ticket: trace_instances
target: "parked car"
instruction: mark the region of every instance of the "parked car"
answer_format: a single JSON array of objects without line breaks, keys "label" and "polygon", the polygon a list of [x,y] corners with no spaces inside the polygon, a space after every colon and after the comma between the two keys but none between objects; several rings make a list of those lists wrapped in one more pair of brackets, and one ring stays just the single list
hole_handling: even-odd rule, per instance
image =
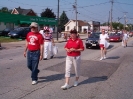
[{"label": "parked car", "polygon": [[129,37],[133,37],[133,31],[130,31],[129,33]]},{"label": "parked car", "polygon": [[26,38],[26,35],[30,32],[30,28],[28,27],[21,27],[17,28],[9,32],[8,35],[12,38],[22,38],[20,39]]},{"label": "parked car", "polygon": [[4,30],[0,32],[0,36],[8,36],[8,33],[14,29],[8,28],[4,29]]},{"label": "parked car", "polygon": [[95,47],[100,48],[99,45],[99,37],[101,33],[100,32],[98,33],[92,33],[86,40],[85,44],[87,49],[90,48],[91,48]]},{"label": "parked car", "polygon": [[111,33],[109,36],[109,41],[112,42],[121,42],[122,40],[122,34],[118,33]]}]

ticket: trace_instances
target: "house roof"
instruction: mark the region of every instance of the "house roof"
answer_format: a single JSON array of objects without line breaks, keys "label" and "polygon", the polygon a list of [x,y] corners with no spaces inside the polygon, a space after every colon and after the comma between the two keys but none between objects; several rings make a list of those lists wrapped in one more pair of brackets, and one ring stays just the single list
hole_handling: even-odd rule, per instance
[{"label": "house roof", "polygon": [[[78,26],[88,26],[91,25],[87,22],[81,20],[77,20]],[[67,26],[70,22],[74,21],[72,22],[76,22],[76,20],[70,20],[69,22],[64,25]]]},{"label": "house roof", "polygon": [[31,9],[23,9],[19,7],[18,8],[14,8],[18,11],[19,14],[26,15],[31,11],[35,12]]}]

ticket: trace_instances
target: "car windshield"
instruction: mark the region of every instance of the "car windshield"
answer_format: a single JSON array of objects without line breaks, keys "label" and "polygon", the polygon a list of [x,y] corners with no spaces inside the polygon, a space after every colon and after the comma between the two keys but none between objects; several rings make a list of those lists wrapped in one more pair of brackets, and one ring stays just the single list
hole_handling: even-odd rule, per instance
[{"label": "car windshield", "polygon": [[13,30],[17,31],[20,31],[24,28],[20,27],[22,28],[16,28]]},{"label": "car windshield", "polygon": [[12,29],[9,28],[7,28],[3,31],[8,31]]},{"label": "car windshield", "polygon": [[98,33],[92,33],[89,38],[99,38],[99,37],[101,33],[100,32]]},{"label": "car windshield", "polygon": [[120,33],[111,33],[110,36],[120,36]]},{"label": "car windshield", "polygon": [[91,34],[89,38],[99,38],[100,33],[99,35],[98,33],[94,33],[92,34]]}]

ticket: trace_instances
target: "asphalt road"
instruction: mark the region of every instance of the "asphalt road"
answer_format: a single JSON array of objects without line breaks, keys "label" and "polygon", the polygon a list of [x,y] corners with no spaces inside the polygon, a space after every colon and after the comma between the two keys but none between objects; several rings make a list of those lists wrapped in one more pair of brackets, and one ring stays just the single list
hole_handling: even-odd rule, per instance
[{"label": "asphalt road", "polygon": [[75,87],[73,87],[74,77],[74,71],[72,68],[72,72],[70,84],[71,88],[67,90],[63,90],[60,88],[64,83],[64,78],[65,60],[66,54],[63,47],[64,47],[65,43],[66,42],[60,43],[56,43],[59,49],[59,51],[58,55],[56,55],[54,59],[44,60],[40,61],[39,67],[40,71],[39,76],[39,81],[37,85],[31,85],[30,71],[27,69],[26,64],[26,58],[23,57],[24,45],[23,41],[18,45],[14,45],[13,43],[11,47],[6,46],[8,47],[7,48],[0,50],[0,79],[1,77],[0,84],[0,99],[133,99],[133,82],[132,78],[133,74],[132,70],[133,70],[132,64],[133,62],[133,55],[132,50],[133,46],[132,41],[133,43],[133,38],[130,38],[127,48],[123,48],[120,43],[114,43],[112,42],[107,54],[107,59],[105,60],[100,61],[100,50],[98,49],[85,49],[85,50],[82,54],[81,72],[81,76],[79,80],[79,86]]}]

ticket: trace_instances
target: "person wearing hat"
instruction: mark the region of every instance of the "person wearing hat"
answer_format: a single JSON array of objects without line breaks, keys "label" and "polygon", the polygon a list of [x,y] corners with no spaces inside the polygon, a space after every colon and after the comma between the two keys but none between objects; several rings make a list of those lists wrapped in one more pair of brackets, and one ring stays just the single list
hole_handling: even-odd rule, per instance
[{"label": "person wearing hat", "polygon": [[49,27],[44,27],[44,33],[42,34],[44,38],[44,55],[43,60],[47,60],[48,58],[48,49],[50,54],[50,59],[52,59],[54,57],[53,52],[53,48],[51,48],[55,45],[54,40],[51,33],[50,34]]},{"label": "person wearing hat", "polygon": [[65,46],[65,49],[67,53],[66,61],[65,74],[65,84],[62,86],[60,87],[63,89],[68,89],[69,87],[70,73],[72,65],[73,63],[75,70],[76,77],[75,79],[74,86],[77,86],[78,85],[78,81],[80,74],[80,67],[81,55],[81,51],[85,50],[84,49],[83,43],[81,39],[78,37],[77,36],[77,32],[74,28],[74,30],[71,30],[70,33],[70,38],[67,42]]},{"label": "person wearing hat", "polygon": [[39,69],[38,68],[39,60],[42,60],[43,56],[43,43],[44,43],[42,35],[38,32],[38,24],[36,22],[32,22],[30,26],[31,30],[32,31],[28,33],[26,39],[26,47],[24,53],[25,58],[27,55],[27,66],[31,71],[32,85],[33,85],[37,84],[38,78]]}]

